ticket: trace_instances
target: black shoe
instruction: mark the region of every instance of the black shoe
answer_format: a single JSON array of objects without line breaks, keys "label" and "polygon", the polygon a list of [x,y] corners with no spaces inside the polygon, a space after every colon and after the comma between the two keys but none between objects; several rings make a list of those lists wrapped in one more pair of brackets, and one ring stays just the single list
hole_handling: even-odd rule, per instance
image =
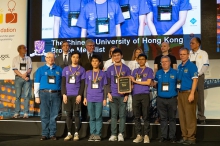
[{"label": "black shoe", "polygon": [[187,140],[181,139],[178,141],[177,142],[177,143],[182,144]]},{"label": "black shoe", "polygon": [[176,143],[177,142],[175,138],[171,138],[170,141],[172,143]]},{"label": "black shoe", "polygon": [[195,143],[197,142],[190,140],[186,140],[186,141],[182,143],[185,145],[197,144]]},{"label": "black shoe", "polygon": [[200,123],[201,125],[205,125],[206,123],[206,121],[205,120],[201,120]]},{"label": "black shoe", "polygon": [[47,140],[47,137],[46,136],[42,136],[40,140],[42,141]]},{"label": "black shoe", "polygon": [[168,140],[166,139],[162,137],[161,137],[159,141],[160,142],[166,142]]},{"label": "black shoe", "polygon": [[51,140],[56,140],[58,139],[54,136],[50,137]]}]

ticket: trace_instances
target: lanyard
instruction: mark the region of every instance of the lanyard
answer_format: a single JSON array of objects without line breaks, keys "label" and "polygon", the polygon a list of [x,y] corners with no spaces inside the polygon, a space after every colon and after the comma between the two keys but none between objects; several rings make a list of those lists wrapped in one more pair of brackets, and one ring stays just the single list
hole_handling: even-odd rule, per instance
[{"label": "lanyard", "polygon": [[[72,1],[74,0],[69,0],[69,6],[71,12],[71,1]],[[80,12],[81,10],[81,6],[82,0],[80,0]]]},{"label": "lanyard", "polygon": [[[97,7],[96,0],[95,1],[96,13],[97,18],[100,18],[98,16]],[[107,2],[107,17],[105,18],[108,18],[108,0],[106,0]]]},{"label": "lanyard", "polygon": [[[145,65],[145,68],[143,68],[140,74],[141,76],[142,74],[145,70],[147,67]],[[139,67],[136,73],[137,73],[137,76],[140,68],[140,67]]]},{"label": "lanyard", "polygon": [[[159,7],[160,5],[160,0],[159,1]],[[170,0],[170,4],[171,4],[171,0]],[[163,1],[164,1],[165,0],[163,0]]]},{"label": "lanyard", "polygon": [[71,64],[69,67],[69,69],[72,74],[73,75],[77,74],[76,73],[80,68],[80,66],[78,66],[77,70],[73,73],[71,68]]},{"label": "lanyard", "polygon": [[[186,67],[185,66],[183,67],[183,71],[181,71],[181,78],[180,78],[180,75],[178,76],[178,80],[181,80],[182,79],[183,73]],[[182,69],[182,68],[181,69]],[[179,73],[180,74],[180,73]]]},{"label": "lanyard", "polygon": [[117,78],[118,76],[119,78],[121,73],[122,67],[122,62],[120,68],[120,70],[118,74],[117,69],[115,65],[114,66]]},{"label": "lanyard", "polygon": [[98,74],[97,72],[95,79],[94,77],[94,73],[95,75],[94,71],[92,71],[93,73],[93,80],[95,84],[96,82],[100,71],[99,69]]},{"label": "lanyard", "polygon": [[[168,82],[169,84],[170,77],[170,73],[167,72],[168,76]],[[163,73],[162,78],[162,83],[165,81],[163,80],[164,78],[164,75],[167,73]]]}]

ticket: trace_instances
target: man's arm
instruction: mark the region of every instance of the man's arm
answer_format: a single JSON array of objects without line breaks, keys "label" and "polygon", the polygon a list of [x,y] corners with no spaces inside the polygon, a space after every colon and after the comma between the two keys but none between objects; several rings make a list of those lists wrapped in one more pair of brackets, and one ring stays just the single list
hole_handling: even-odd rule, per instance
[{"label": "man's arm", "polygon": [[54,16],[54,20],[53,33],[53,38],[58,38],[59,34],[60,24],[60,17],[56,16]]},{"label": "man's arm", "polygon": [[144,36],[144,32],[145,22],[146,15],[140,15],[139,18],[139,23],[138,36]]},{"label": "man's arm", "polygon": [[195,91],[197,87],[198,78],[193,78],[193,81],[191,90],[190,94],[188,98],[189,103],[190,102],[194,101],[194,97]]},{"label": "man's arm", "polygon": [[173,34],[185,24],[186,19],[188,11],[180,11],[179,14],[179,19],[167,32],[163,35],[172,35]]},{"label": "man's arm", "polygon": [[154,76],[158,70],[158,64],[154,64]]},{"label": "man's arm", "polygon": [[147,23],[152,35],[158,35],[154,24],[153,21],[153,12],[151,12],[147,14]]}]

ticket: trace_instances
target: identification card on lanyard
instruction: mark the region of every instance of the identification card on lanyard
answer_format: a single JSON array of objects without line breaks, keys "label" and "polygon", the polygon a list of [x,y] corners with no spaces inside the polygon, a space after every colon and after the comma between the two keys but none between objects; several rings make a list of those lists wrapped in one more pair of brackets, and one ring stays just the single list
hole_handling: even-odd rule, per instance
[{"label": "identification card on lanyard", "polygon": [[96,18],[96,35],[103,34],[109,34],[110,23],[108,22],[110,22],[109,19],[110,18]]},{"label": "identification card on lanyard", "polygon": [[68,15],[68,26],[71,27],[75,27],[80,13],[79,11],[70,11]]},{"label": "identification card on lanyard", "polygon": [[93,76],[91,83],[91,88],[94,89],[98,89],[99,87],[99,82],[98,78],[99,74],[99,70],[96,75],[95,77],[95,72],[93,71],[92,70]]},{"label": "identification card on lanyard", "polygon": [[27,67],[26,69],[26,63],[20,63],[20,70],[22,71],[26,71]]},{"label": "identification card on lanyard", "polygon": [[165,82],[163,82],[162,85],[162,91],[164,92],[168,92],[169,90],[169,83]]},{"label": "identification card on lanyard", "polygon": [[175,88],[180,89],[181,87],[181,80],[177,80],[177,87]]},{"label": "identification card on lanyard", "polygon": [[56,82],[56,78],[57,77],[48,75],[48,83],[51,84],[55,84]]},{"label": "identification card on lanyard", "polygon": [[118,82],[119,77],[121,76],[122,64],[120,66],[119,74],[115,65],[114,66],[114,67],[116,75],[114,77],[115,84],[119,83]]},{"label": "identification card on lanyard", "polygon": [[130,19],[131,19],[130,8],[130,4],[125,4],[127,5],[122,5],[120,6],[122,11],[122,13],[124,17],[125,20]]},{"label": "identification card on lanyard", "polygon": [[94,89],[98,89],[99,87],[99,81],[91,81],[91,86],[92,84],[91,88]]},{"label": "identification card on lanyard", "polygon": [[159,6],[157,7],[158,13],[157,20],[160,21],[171,21],[172,19],[172,5],[168,5],[166,6]]},{"label": "identification card on lanyard", "polygon": [[136,81],[142,82],[140,81],[142,81],[143,75],[141,75],[137,74],[136,77]]},{"label": "identification card on lanyard", "polygon": [[71,84],[75,84],[76,83],[75,79],[75,75],[70,75],[69,78],[68,83]]}]

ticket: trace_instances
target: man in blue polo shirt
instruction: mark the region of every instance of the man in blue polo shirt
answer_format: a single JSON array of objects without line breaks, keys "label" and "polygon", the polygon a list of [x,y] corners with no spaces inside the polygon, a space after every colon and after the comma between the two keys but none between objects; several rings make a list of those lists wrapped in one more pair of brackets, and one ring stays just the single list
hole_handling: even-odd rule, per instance
[{"label": "man in blue polo shirt", "polygon": [[[158,90],[157,88],[158,93],[157,100],[157,108],[160,114],[161,122],[160,121],[161,127],[161,138],[158,142],[164,142],[169,138],[172,143],[176,142],[175,138],[176,128],[176,121],[177,101],[177,91],[176,87],[177,77],[177,71],[170,67],[171,61],[169,57],[170,56],[163,56],[162,55],[161,60],[162,69],[161,69],[156,72],[155,79],[155,85],[158,84]],[[169,121],[169,136],[167,135],[168,133],[168,119]]]},{"label": "man in blue polo shirt", "polygon": [[121,36],[121,30],[120,25],[124,20],[120,6],[115,2],[107,0],[96,0],[88,3],[82,10],[79,16],[79,18],[77,22],[77,26],[82,28],[81,35],[81,37],[108,37]]},{"label": "man in blue polo shirt", "polygon": [[191,4],[190,4],[189,0],[147,0],[148,6],[149,4],[150,13],[148,13],[147,18],[147,23],[152,35],[176,35],[183,34],[183,30],[182,26],[186,23],[185,22],[187,15],[188,10],[191,10],[192,8]]},{"label": "man in blue polo shirt", "polygon": [[144,31],[146,14],[150,12],[146,0],[119,0],[119,4],[122,10],[122,14],[123,14],[125,20],[121,25],[121,32],[122,36],[142,36],[144,35]]},{"label": "man in blue polo shirt", "polygon": [[196,138],[195,139],[197,123],[196,116],[196,108],[198,96],[198,94],[196,90],[197,86],[198,78],[198,70],[195,64],[189,61],[189,50],[186,48],[181,48],[179,52],[182,63],[178,66],[177,79],[177,88],[179,89],[178,98],[178,108],[180,125],[182,133],[182,139],[178,142],[180,143],[187,144],[187,145],[191,144],[195,144]]},{"label": "man in blue polo shirt", "polygon": [[40,140],[46,140],[49,138],[53,140],[57,140],[55,135],[56,133],[56,120],[55,120],[58,115],[58,112],[60,108],[61,102],[61,88],[62,68],[54,64],[55,56],[52,52],[48,52],[45,58],[46,62],[47,63],[43,66],[37,69],[35,76],[34,82],[34,86],[35,102],[39,104],[40,102],[40,111],[42,130],[42,136]]},{"label": "man in blue polo shirt", "polygon": [[74,37],[79,38],[81,35],[81,28],[77,26],[76,25],[79,15],[81,11],[88,2],[88,0],[56,0],[49,14],[54,16],[53,36],[55,38],[70,38]]}]

